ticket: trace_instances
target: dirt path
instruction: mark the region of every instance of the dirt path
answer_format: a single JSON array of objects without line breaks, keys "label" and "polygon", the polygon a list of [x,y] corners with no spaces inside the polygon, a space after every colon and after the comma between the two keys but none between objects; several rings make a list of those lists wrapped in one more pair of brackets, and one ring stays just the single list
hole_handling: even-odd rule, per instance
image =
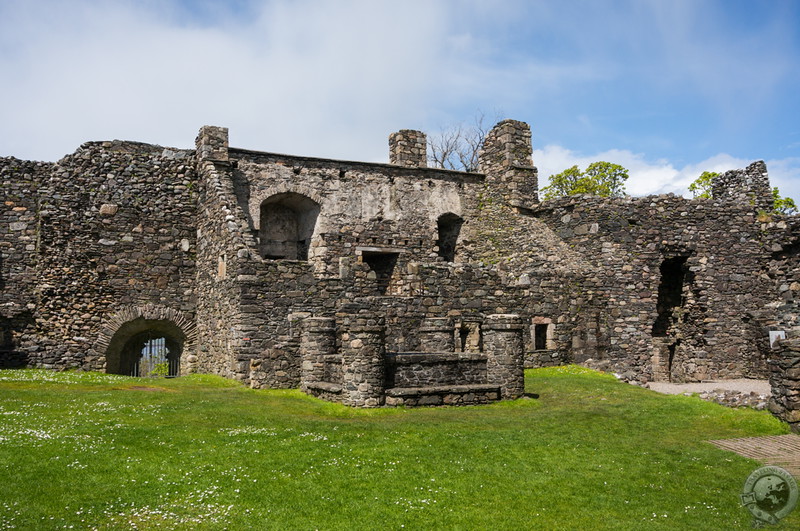
[{"label": "dirt path", "polygon": [[768,380],[742,379],[724,380],[705,382],[679,384],[666,382],[652,382],[648,383],[648,387],[652,390],[666,394],[700,393],[713,391],[719,389],[744,393],[754,392],[758,394],[767,395],[771,395],[771,389]]}]

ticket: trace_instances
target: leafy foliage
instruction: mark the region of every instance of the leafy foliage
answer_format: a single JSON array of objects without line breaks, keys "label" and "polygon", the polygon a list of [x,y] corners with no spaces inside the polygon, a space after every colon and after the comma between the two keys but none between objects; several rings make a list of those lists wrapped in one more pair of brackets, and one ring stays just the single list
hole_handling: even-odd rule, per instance
[{"label": "leafy foliage", "polygon": [[693,194],[693,198],[712,198],[712,180],[719,175],[717,172],[704,171],[696,180],[689,185],[688,190]]},{"label": "leafy foliage", "polygon": [[588,194],[606,197],[622,197],[625,193],[625,183],[629,176],[627,169],[617,164],[603,161],[599,161],[590,164],[584,173],[575,165],[558,174],[551,175],[549,179],[550,183],[541,189],[542,198],[546,200],[570,195],[583,194]]},{"label": "leafy foliage", "polygon": [[789,197],[781,197],[778,187],[773,187],[772,192],[774,203],[773,211],[777,214],[790,215],[796,214],[798,211],[797,205],[793,199]]}]

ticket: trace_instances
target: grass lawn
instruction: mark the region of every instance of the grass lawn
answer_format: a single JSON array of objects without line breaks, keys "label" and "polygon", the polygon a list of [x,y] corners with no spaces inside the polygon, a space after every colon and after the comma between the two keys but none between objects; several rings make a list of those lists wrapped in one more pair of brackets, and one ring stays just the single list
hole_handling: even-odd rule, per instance
[{"label": "grass lawn", "polygon": [[[149,380],[91,373],[57,373],[37,370],[0,371],[0,529],[688,529],[750,529],[752,518],[738,500],[746,478],[759,465],[704,442],[711,439],[787,433],[788,427],[764,412],[728,409],[691,397],[662,395],[618,382],[611,376],[572,366],[526,371],[526,387],[539,398],[465,408],[355,410],[307,397],[298,391],[255,391],[213,376]],[[774,529],[800,529],[799,508]]]}]

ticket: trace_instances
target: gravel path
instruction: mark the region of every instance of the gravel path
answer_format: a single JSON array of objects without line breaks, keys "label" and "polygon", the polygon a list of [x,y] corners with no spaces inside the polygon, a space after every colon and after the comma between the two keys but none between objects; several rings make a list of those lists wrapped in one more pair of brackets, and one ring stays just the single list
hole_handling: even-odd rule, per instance
[{"label": "gravel path", "polygon": [[771,389],[768,380],[744,379],[735,379],[733,380],[724,380],[683,384],[663,382],[649,382],[648,387],[652,390],[662,393],[667,394],[700,393],[713,391],[719,389],[744,393],[756,392],[758,394],[771,394]]}]

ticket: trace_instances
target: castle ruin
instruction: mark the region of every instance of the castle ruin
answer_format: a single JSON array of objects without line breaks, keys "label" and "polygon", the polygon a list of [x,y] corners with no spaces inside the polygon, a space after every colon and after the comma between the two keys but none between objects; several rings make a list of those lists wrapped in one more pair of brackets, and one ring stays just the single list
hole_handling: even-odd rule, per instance
[{"label": "castle ruin", "polygon": [[[229,148],[227,128],[203,126],[193,149],[175,149],[133,142],[89,142],[54,164],[0,157],[3,196],[0,232],[0,367],[82,368],[137,376],[158,369],[164,374],[212,373],[239,380],[255,388],[300,388],[313,395],[355,406],[467,404],[521,396],[523,368],[578,363],[618,373],[626,380],[683,382],[732,378],[773,378],[772,411],[793,423],[800,423],[800,348],[773,338],[795,333],[800,293],[800,218],[772,214],[772,193],[763,161],[719,176],[713,183],[713,199],[690,200],[673,195],[615,198],[572,196],[540,203],[528,125],[507,119],[496,125],[484,140],[478,174],[426,167],[426,138],[420,131],[402,130],[389,136],[390,164],[351,162]],[[144,368],[145,356],[157,362]]]}]

